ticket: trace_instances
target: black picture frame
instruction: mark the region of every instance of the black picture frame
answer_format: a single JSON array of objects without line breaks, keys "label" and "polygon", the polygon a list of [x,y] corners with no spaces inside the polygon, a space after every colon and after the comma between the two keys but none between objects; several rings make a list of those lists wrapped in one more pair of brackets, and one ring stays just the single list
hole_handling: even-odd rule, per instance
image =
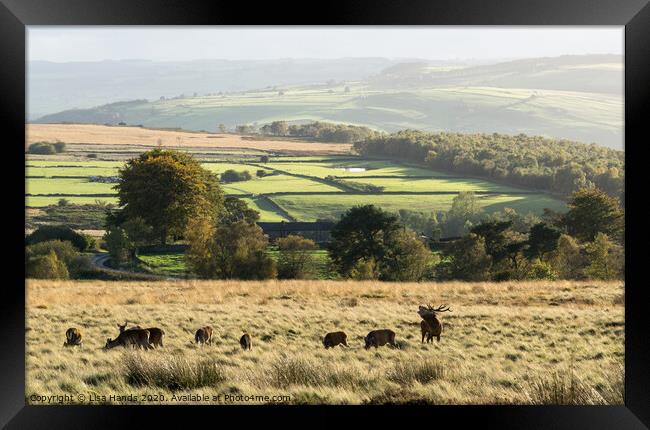
[{"label": "black picture frame", "polygon": [[[380,419],[386,425],[427,425],[454,428],[470,419],[487,428],[552,428],[556,429],[645,428],[650,424],[650,354],[647,330],[650,326],[647,312],[641,266],[644,262],[643,244],[647,234],[641,226],[642,200],[634,198],[645,182],[641,175],[644,122],[643,112],[650,104],[650,9],[647,0],[453,0],[433,1],[411,0],[407,2],[369,1],[327,2],[321,6],[304,2],[293,4],[173,0],[48,0],[0,0],[0,120],[2,125],[5,197],[10,196],[2,212],[7,222],[4,229],[5,251],[1,307],[0,385],[3,391],[0,406],[0,424],[9,428],[110,427],[145,424],[177,418],[192,426],[204,419],[207,424],[224,425],[226,418],[244,421],[257,418],[290,421],[294,415],[314,414],[318,417],[301,417],[303,424],[324,423],[338,424],[339,414],[362,414],[366,418]],[[465,406],[314,408],[282,407],[258,407],[252,411],[243,411],[241,407],[208,408],[203,406],[135,407],[83,406],[25,406],[25,351],[24,332],[25,312],[24,263],[19,251],[24,245],[24,169],[25,109],[25,58],[26,26],[33,25],[318,25],[323,24],[346,25],[625,25],[625,100],[626,198],[625,406]]]}]

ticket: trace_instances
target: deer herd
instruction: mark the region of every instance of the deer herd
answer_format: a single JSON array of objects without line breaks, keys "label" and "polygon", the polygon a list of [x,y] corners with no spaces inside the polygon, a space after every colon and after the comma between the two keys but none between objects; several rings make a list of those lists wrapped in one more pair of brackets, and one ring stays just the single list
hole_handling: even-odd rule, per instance
[{"label": "deer herd", "polygon": [[[158,347],[163,347],[163,340],[165,333],[162,329],[154,327],[144,328],[137,325],[127,329],[128,320],[123,325],[117,324],[120,332],[115,339],[108,338],[104,348],[109,349],[118,346],[151,349]],[[434,336],[439,343],[443,327],[442,323],[436,315],[443,312],[452,312],[448,305],[442,305],[436,308],[429,305],[425,306],[419,305],[418,313],[422,319],[420,325],[422,338],[421,342],[432,342]],[[395,341],[395,332],[389,329],[371,330],[364,338],[366,350],[372,347],[378,348],[387,344],[397,349],[398,345]],[[341,331],[327,333],[324,337],[322,343],[326,349],[341,345],[348,347],[346,332]],[[213,330],[212,326],[205,326],[196,330],[194,338],[195,343],[200,346],[207,344],[212,344]],[[82,333],[76,328],[69,328],[66,332],[64,346],[83,346]],[[252,350],[251,337],[248,333],[244,333],[238,342],[243,350]]]}]

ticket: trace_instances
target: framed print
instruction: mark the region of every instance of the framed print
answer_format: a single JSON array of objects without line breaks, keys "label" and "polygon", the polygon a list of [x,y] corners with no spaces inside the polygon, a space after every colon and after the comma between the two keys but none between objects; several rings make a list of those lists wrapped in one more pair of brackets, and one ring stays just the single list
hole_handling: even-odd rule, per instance
[{"label": "framed print", "polygon": [[7,252],[2,368],[4,393],[0,422],[10,428],[137,424],[178,414],[180,418],[288,420],[289,416],[343,420],[354,415],[399,423],[406,417],[449,426],[473,418],[504,428],[647,428],[649,421],[647,320],[641,275],[644,235],[639,185],[644,107],[648,107],[649,9],[645,1],[502,2],[497,5],[473,1],[374,5],[369,2],[329,6],[316,16],[290,16],[278,5],[258,7],[222,3],[31,1],[2,1],[2,119],[6,136],[7,217],[24,227],[6,229],[25,253]]}]

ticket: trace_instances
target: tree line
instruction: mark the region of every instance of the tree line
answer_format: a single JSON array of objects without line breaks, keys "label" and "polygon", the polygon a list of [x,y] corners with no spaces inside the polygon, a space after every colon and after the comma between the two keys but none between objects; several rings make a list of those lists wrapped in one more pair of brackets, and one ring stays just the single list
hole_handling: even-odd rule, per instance
[{"label": "tree line", "polygon": [[236,132],[244,134],[259,134],[267,136],[284,137],[296,137],[318,141],[340,143],[352,143],[378,136],[378,132],[367,127],[344,124],[324,122],[319,121],[302,124],[290,124],[285,121],[275,121],[257,128],[255,125],[237,125]]},{"label": "tree line", "polygon": [[454,173],[486,178],[517,186],[547,191],[567,196],[584,187],[596,187],[621,200],[624,205],[624,152],[603,147],[564,140],[552,139],[536,136],[475,133],[471,134],[442,132],[432,133],[413,130],[405,130],[390,134],[380,134],[354,143],[354,150],[361,155],[407,160],[426,164],[432,168]]}]

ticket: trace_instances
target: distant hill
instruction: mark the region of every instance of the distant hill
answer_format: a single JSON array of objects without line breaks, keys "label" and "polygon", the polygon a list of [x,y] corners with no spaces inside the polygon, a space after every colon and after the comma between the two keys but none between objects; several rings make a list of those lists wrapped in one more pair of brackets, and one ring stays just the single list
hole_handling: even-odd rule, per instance
[{"label": "distant hill", "polygon": [[42,61],[33,61],[28,64],[28,95],[29,119],[73,108],[86,108],[114,102],[138,99],[158,99],[162,96],[169,98],[183,94],[190,96],[196,93],[202,95],[224,91],[239,91],[270,86],[325,82],[329,80],[360,80],[377,73],[399,61],[382,58],[344,58],[332,60],[306,59],[251,60],[247,61],[206,60],[170,62],[139,60],[58,63]]},{"label": "distant hill", "polygon": [[[292,60],[282,64],[261,62],[260,69],[248,65],[251,78],[247,82],[259,82],[255,90],[206,90],[206,94],[186,93],[164,98],[133,95],[128,102],[103,104],[90,108],[68,110],[44,116],[35,121],[39,123],[69,122],[107,124],[125,123],[150,127],[181,127],[186,129],[216,131],[220,123],[231,129],[240,124],[263,124],[278,120],[301,122],[317,120],[355,124],[390,132],[408,128],[433,131],[521,133],[568,139],[622,149],[623,135],[623,63],[621,55],[589,55],[530,59],[472,66],[419,60],[396,62],[379,59],[348,59],[346,64],[336,62],[317,73],[313,63]],[[232,70],[227,73],[220,69],[217,75],[225,77],[221,87],[243,85],[244,78],[225,78],[243,72]],[[174,74],[166,74],[161,80],[174,81]],[[263,70],[276,72],[265,76]],[[297,82],[301,77],[310,82]],[[188,86],[188,77],[182,80]]]},{"label": "distant hill", "polygon": [[404,63],[388,67],[369,80],[375,88],[417,88],[435,86],[486,86],[490,87],[539,89],[612,94],[621,96],[623,91],[623,58],[619,55],[582,55],[526,59],[469,67],[433,67],[425,62]]}]

